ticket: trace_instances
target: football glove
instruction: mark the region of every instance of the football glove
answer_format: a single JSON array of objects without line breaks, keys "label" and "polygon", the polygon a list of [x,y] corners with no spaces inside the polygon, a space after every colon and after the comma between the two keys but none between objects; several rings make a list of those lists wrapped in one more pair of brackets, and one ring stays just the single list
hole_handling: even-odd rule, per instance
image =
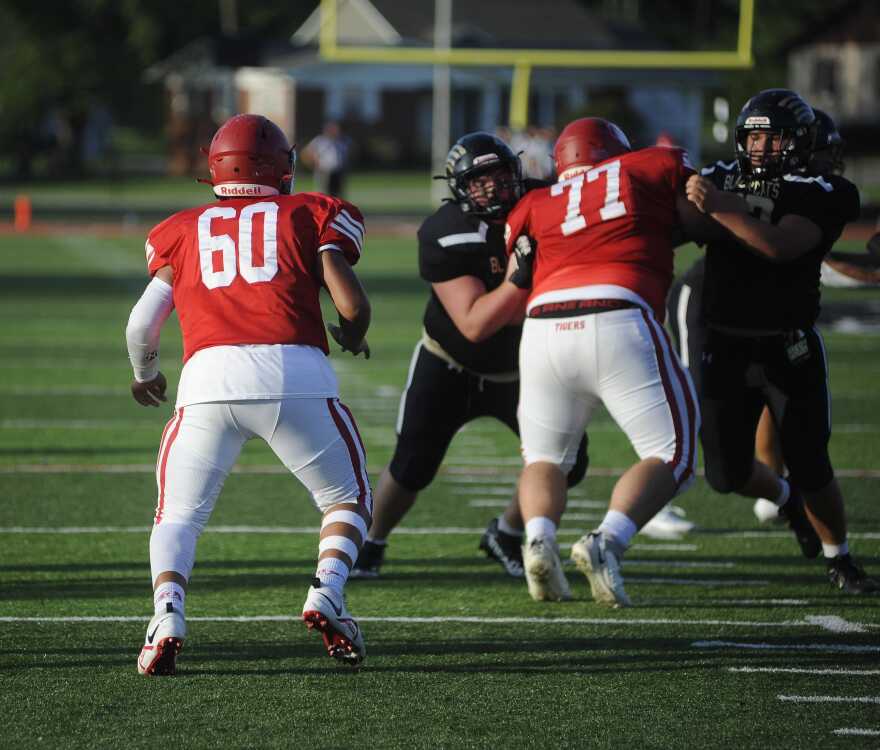
[{"label": "football glove", "polygon": [[510,276],[508,280],[520,289],[530,289],[532,285],[533,267],[536,250],[536,244],[534,240],[526,235],[520,235],[514,244],[513,253],[516,257],[517,261],[517,268]]}]

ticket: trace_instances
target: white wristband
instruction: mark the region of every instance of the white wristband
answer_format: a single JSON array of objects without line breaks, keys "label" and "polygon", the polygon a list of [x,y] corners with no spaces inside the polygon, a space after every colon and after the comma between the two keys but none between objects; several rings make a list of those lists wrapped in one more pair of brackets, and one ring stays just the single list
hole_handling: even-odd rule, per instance
[{"label": "white wristband", "polygon": [[172,287],[161,279],[154,277],[147,286],[143,294],[131,311],[126,330],[127,347],[135,378],[139,382],[147,382],[155,378],[159,369],[159,344],[161,328],[173,309],[173,298]]}]

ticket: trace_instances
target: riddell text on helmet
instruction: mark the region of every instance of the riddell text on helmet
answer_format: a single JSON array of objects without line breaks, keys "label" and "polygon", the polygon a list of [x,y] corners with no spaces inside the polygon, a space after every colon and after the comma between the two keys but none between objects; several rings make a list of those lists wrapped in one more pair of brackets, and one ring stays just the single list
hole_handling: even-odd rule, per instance
[{"label": "riddell text on helmet", "polygon": [[235,197],[270,196],[279,194],[278,189],[269,186],[258,184],[221,184],[214,187],[215,194],[222,197]]}]

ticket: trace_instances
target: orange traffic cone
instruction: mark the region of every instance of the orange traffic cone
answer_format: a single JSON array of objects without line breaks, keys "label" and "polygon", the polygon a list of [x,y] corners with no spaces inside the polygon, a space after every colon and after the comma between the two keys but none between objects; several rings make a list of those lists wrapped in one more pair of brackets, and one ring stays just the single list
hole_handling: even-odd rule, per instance
[{"label": "orange traffic cone", "polygon": [[32,205],[29,195],[21,194],[14,199],[14,229],[18,232],[26,232],[31,228],[32,214]]}]

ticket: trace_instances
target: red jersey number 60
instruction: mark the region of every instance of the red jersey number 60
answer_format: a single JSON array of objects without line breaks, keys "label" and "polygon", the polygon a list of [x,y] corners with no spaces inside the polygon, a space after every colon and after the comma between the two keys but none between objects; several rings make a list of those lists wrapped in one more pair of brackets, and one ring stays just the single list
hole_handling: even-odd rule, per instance
[{"label": "red jersey number 60", "polygon": [[[242,209],[238,222],[239,245],[237,254],[235,242],[229,234],[211,235],[211,223],[213,219],[235,219],[236,208],[219,206],[206,209],[198,218],[198,235],[202,281],[208,289],[230,286],[239,271],[246,282],[251,284],[270,281],[278,272],[277,247],[277,203],[262,202],[247,205]],[[253,266],[252,234],[253,216],[259,213],[263,213],[263,266]],[[223,253],[219,270],[215,270],[214,253]]]}]

